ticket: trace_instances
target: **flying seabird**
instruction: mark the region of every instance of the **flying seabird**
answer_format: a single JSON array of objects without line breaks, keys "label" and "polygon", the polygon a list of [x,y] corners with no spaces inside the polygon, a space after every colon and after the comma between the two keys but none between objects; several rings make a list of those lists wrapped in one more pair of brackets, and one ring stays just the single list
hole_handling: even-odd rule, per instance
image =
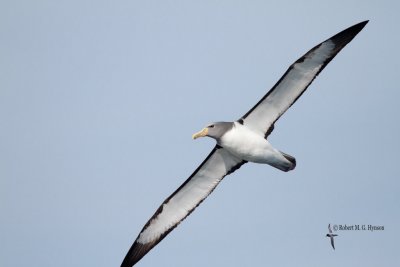
[{"label": "flying seabird", "polygon": [[267,164],[286,172],[294,169],[296,165],[295,158],[274,148],[267,139],[274,128],[274,124],[289,107],[301,96],[316,77],[339,52],[345,46],[361,31],[368,21],[364,21],[346,29],[314,47],[290,66],[286,72],[265,96],[239,120],[232,122],[221,122],[211,123],[199,132],[193,135],[194,139],[206,136],[216,139],[216,145],[208,156],[184,183],[171,195],[166,199],[144,226],[123,261],[120,267],[130,267],[134,265],[166,236],[196,208],[216,187],[222,179],[248,162],[262,163]]},{"label": "flying seabird", "polygon": [[334,241],[334,237],[339,235],[335,234],[333,234],[331,228],[330,223],[328,226],[329,233],[325,235],[327,236],[325,237],[329,237],[330,239],[331,244],[334,250],[335,250]]}]

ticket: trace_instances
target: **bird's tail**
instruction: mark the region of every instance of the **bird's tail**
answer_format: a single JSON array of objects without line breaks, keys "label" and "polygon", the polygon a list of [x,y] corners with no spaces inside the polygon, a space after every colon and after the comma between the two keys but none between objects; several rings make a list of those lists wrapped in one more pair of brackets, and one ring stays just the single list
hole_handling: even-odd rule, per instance
[{"label": "bird's tail", "polygon": [[285,164],[281,164],[271,165],[281,170],[286,172],[294,169],[296,165],[296,159],[292,156],[280,151],[279,152],[289,161]]}]

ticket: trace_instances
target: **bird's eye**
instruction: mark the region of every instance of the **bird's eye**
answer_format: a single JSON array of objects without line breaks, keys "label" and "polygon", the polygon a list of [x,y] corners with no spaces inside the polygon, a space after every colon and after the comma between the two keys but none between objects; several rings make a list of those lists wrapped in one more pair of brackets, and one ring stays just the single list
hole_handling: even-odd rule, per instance
[{"label": "bird's eye", "polygon": [[209,128],[214,128],[214,125],[210,125]]}]

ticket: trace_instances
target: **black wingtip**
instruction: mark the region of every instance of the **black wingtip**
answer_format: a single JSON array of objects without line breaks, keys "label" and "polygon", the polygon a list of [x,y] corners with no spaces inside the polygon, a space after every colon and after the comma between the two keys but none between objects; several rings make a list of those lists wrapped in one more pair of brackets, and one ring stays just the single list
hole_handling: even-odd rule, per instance
[{"label": "black wingtip", "polygon": [[363,28],[369,21],[370,20],[367,20],[363,21],[355,25],[361,25]]},{"label": "black wingtip", "polygon": [[136,240],[125,257],[121,265],[121,267],[131,267],[137,263],[138,261],[142,259],[145,254],[151,249],[151,243],[149,247],[149,245],[145,245],[139,244]]},{"label": "black wingtip", "polygon": [[362,28],[366,27],[365,26],[369,21],[370,20],[366,20],[361,22],[360,22],[354,25],[349,27],[350,28],[343,30],[345,31],[351,29],[357,30],[357,28],[359,32]]},{"label": "black wingtip", "polygon": [[363,21],[354,25],[347,29],[355,29],[353,30],[357,32],[357,33],[361,31],[369,21],[370,20],[367,20]]},{"label": "black wingtip", "polygon": [[365,26],[369,21],[370,20],[365,20],[350,27],[340,32],[332,37],[331,40],[337,44],[338,46],[339,44],[339,50],[352,40]]}]

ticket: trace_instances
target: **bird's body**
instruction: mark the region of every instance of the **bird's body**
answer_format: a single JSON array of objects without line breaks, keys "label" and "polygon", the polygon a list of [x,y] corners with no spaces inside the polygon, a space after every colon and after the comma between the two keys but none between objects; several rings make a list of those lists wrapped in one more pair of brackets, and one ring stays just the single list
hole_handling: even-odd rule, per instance
[{"label": "bird's body", "polygon": [[329,223],[328,228],[329,233],[325,235],[327,236],[325,237],[329,237],[330,238],[330,242],[333,249],[335,250],[334,239],[334,237],[338,236],[337,234],[333,234],[330,224]]},{"label": "bird's body", "polygon": [[[264,136],[264,135],[245,126],[238,122],[232,122],[232,127],[223,135],[217,140],[218,145],[224,148],[232,154],[241,159],[248,162],[268,164],[283,170],[290,170],[294,168],[294,164],[287,159],[281,152],[274,148]],[[215,127],[217,127],[218,123],[214,123]]]},{"label": "bird's body", "polygon": [[[292,64],[282,77],[260,101],[238,120],[234,122],[218,122],[209,125],[199,132],[193,135],[194,139],[207,136],[216,140],[217,144],[206,158],[200,165],[179,188],[166,199],[144,226],[137,238],[131,247],[122,263],[121,267],[130,267],[135,264],[165,237],[191,213],[216,187],[223,178],[238,169],[247,162],[261,163],[268,164],[283,171],[289,171],[294,169],[296,165],[295,158],[272,147],[267,138],[274,128],[275,123],[297,100],[305,91],[316,77],[337,54],[361,31],[368,21],[364,21],[342,31],[314,47]],[[333,234],[331,240],[333,247]]]}]

